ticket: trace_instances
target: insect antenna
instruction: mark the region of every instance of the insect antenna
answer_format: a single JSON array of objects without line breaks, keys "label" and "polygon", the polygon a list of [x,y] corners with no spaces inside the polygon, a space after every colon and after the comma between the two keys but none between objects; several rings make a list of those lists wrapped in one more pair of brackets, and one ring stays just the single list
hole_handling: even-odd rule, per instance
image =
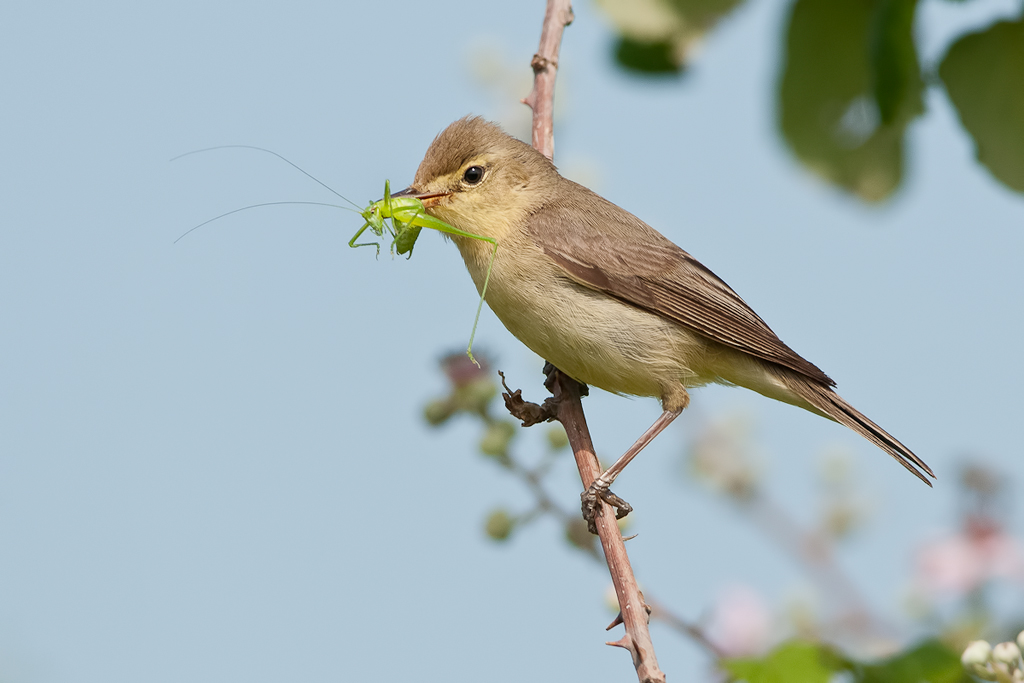
[{"label": "insect antenna", "polygon": [[309,205],[330,207],[361,213],[348,207],[329,203],[308,201],[278,201],[276,202],[268,202],[250,205],[229,211],[209,219],[191,228],[174,240],[175,244],[188,235],[199,228],[220,219],[233,214],[251,209],[269,206],[284,205]]},{"label": "insect antenna", "polygon": [[332,193],[350,204],[357,209],[361,209],[359,206],[299,166],[282,155],[269,149],[251,145],[222,145],[192,151],[174,157],[170,161],[174,161],[190,155],[222,149],[251,149],[273,155],[291,166]]}]

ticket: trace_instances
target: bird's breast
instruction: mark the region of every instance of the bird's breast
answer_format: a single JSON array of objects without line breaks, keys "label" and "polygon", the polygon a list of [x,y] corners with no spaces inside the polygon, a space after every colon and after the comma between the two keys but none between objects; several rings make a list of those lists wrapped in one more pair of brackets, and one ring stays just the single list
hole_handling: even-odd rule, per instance
[{"label": "bird's breast", "polygon": [[[487,289],[486,302],[510,332],[537,354],[579,381],[619,394],[662,397],[667,386],[695,386],[718,379],[701,370],[708,365],[708,354],[716,352],[704,338],[679,325],[573,281],[525,235],[515,235],[500,241]],[[491,244],[477,240],[454,238],[478,290],[482,290],[491,256]]]}]

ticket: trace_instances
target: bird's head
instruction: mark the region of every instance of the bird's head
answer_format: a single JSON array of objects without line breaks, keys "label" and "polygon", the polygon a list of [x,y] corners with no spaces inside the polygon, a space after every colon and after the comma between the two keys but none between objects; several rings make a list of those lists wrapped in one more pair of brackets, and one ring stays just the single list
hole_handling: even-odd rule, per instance
[{"label": "bird's head", "polygon": [[451,124],[435,138],[418,169],[412,186],[393,196],[411,196],[420,198],[430,214],[462,230],[499,239],[509,231],[523,225],[530,215],[550,200],[556,192],[560,177],[552,162],[533,148],[507,134],[498,126],[477,117],[466,117]]}]

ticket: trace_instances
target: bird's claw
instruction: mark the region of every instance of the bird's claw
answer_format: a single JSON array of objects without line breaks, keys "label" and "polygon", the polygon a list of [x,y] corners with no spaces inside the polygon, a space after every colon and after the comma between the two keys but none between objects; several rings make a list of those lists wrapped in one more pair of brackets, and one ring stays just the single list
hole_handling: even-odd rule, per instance
[{"label": "bird's claw", "polygon": [[522,427],[529,427],[545,421],[549,422],[557,419],[558,403],[553,397],[548,397],[542,404],[538,404],[526,401],[522,398],[522,391],[518,389],[513,391],[508,386],[503,372],[499,371],[502,385],[505,390],[502,394],[506,407],[512,416],[522,420]]},{"label": "bird's claw", "polygon": [[622,519],[632,511],[632,507],[624,500],[610,491],[609,486],[599,478],[592,483],[581,495],[581,505],[583,517],[587,522],[590,533],[597,534],[596,521],[598,506],[598,501],[603,501],[615,510],[615,519]]}]

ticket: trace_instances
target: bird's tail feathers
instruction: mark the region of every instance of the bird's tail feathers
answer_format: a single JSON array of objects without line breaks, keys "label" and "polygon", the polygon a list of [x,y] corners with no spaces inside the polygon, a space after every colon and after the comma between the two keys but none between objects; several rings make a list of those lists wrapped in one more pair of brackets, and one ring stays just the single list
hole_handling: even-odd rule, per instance
[{"label": "bird's tail feathers", "polygon": [[936,477],[929,466],[909,449],[888,433],[857,410],[829,387],[805,378],[789,376],[787,385],[801,398],[832,419],[858,433],[890,455],[904,467],[928,485],[932,486],[927,476]]}]

